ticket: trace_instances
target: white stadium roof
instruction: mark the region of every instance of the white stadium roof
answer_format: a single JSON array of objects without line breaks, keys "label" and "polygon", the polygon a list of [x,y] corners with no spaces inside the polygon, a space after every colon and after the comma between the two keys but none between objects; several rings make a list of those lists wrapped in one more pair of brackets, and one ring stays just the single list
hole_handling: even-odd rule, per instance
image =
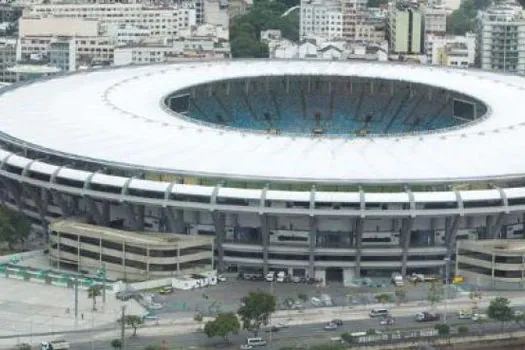
[{"label": "white stadium roof", "polygon": [[[166,65],[140,66],[80,73],[32,83],[6,92],[0,96],[0,131],[30,146],[100,162],[182,174],[236,178],[314,182],[354,182],[358,183],[383,182],[427,182],[511,178],[525,175],[525,163],[522,158],[525,142],[525,81],[522,77],[502,75],[485,72],[435,68],[417,65],[399,65],[356,62],[282,61],[229,61],[181,63]],[[163,97],[177,90],[210,81],[264,75],[340,75],[395,79],[437,86],[469,95],[484,102],[489,108],[489,117],[465,127],[438,132],[408,136],[345,138],[276,136],[216,128],[178,117],[166,110],[162,103]]]}]

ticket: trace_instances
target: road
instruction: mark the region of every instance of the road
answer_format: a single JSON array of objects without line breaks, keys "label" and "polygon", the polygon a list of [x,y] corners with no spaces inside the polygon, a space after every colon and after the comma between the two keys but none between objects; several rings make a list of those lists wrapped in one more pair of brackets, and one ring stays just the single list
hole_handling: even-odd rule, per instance
[{"label": "road", "polygon": [[[293,326],[272,334],[266,333],[261,334],[270,344],[265,349],[278,349],[284,346],[293,345],[309,345],[329,342],[331,337],[337,337],[346,332],[352,332],[365,331],[369,329],[388,330],[386,326],[379,326],[379,319],[365,319],[345,322],[340,328],[334,331],[327,331],[323,329],[324,324],[319,323]],[[128,337],[127,350],[143,349],[149,344],[159,344],[165,340],[170,347],[183,348],[200,348],[217,347],[239,349],[240,344],[245,343],[246,338],[254,335],[245,331],[229,337],[231,345],[226,346],[222,340],[218,338],[209,339],[202,333],[191,333],[168,336],[140,336],[140,328],[137,337]],[[110,340],[100,340],[90,341],[86,340],[75,342],[71,349],[80,350],[95,350],[110,349]],[[419,323],[415,321],[413,316],[396,318],[394,329],[400,328],[432,328],[437,322]],[[459,320],[454,314],[449,319],[449,324],[466,324],[472,329],[479,326],[473,324],[472,320]],[[496,329],[502,326],[498,323],[487,323],[483,328],[487,330]]]}]

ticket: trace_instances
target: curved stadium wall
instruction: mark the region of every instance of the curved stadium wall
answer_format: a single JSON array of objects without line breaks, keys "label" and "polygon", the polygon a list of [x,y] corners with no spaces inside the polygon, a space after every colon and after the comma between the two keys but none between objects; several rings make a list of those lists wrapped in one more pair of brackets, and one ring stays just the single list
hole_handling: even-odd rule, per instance
[{"label": "curved stadium wall", "polygon": [[3,203],[27,214],[36,229],[47,235],[47,225],[59,217],[79,219],[97,225],[135,231],[154,231],[193,235],[210,235],[215,237],[215,261],[219,271],[246,269],[284,269],[294,275],[348,281],[356,277],[389,275],[393,272],[441,272],[447,259],[454,259],[457,239],[522,238],[525,207],[525,189],[521,177],[511,181],[461,182],[448,184],[436,183],[411,185],[381,184],[361,185],[266,182],[223,178],[219,179],[146,172],[139,168],[112,166],[80,157],[74,158],[27,144],[3,135],[0,153],[0,186]]}]

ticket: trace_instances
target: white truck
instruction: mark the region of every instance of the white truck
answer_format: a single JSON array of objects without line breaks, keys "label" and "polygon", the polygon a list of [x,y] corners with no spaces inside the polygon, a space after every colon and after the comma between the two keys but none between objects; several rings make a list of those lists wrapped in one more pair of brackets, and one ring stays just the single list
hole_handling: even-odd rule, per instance
[{"label": "white truck", "polygon": [[42,341],[41,344],[41,350],[67,350],[71,347],[70,346],[68,342],[64,340],[56,340],[52,341]]},{"label": "white truck", "polygon": [[404,281],[403,276],[399,273],[393,273],[392,276],[392,282],[395,286],[400,287],[404,286]]}]

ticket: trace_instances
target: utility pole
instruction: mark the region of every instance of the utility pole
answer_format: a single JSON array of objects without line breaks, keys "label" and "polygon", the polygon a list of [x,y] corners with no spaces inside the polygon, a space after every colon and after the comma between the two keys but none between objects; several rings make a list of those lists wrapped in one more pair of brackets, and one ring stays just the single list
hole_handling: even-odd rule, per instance
[{"label": "utility pole", "polygon": [[102,291],[103,304],[107,303],[106,302],[106,266],[104,262],[102,266],[103,278],[103,293]]},{"label": "utility pole", "polygon": [[121,309],[122,307],[121,316],[121,339],[122,349],[125,350],[126,350],[125,335],[125,310],[126,306],[122,304]]},{"label": "utility pole", "polygon": [[74,306],[75,324],[79,323],[78,322],[78,279],[79,278],[75,277],[74,288]]}]

